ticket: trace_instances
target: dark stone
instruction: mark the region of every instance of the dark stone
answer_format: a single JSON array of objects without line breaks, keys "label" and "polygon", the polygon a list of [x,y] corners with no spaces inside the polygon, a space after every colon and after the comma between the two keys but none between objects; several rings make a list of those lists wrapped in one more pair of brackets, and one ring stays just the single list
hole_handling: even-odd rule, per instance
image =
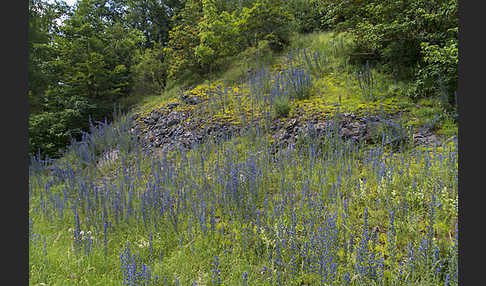
[{"label": "dark stone", "polygon": [[180,103],[176,102],[172,103],[169,103],[167,106],[167,108],[171,110],[172,109],[180,105]]},{"label": "dark stone", "polygon": [[194,97],[188,97],[185,101],[185,103],[191,105],[195,105],[201,103],[202,101],[201,97],[197,96],[192,96]]},{"label": "dark stone", "polygon": [[152,125],[156,123],[156,120],[151,117],[148,117],[144,119],[144,123],[146,123],[148,125]]},{"label": "dark stone", "polygon": [[183,102],[187,104],[194,105],[198,104],[202,102],[202,100],[200,96],[192,96],[192,93],[188,92],[190,93],[183,93],[180,97],[180,98]]},{"label": "dark stone", "polygon": [[355,133],[350,129],[346,128],[343,128],[342,130],[342,134],[347,137],[349,137]]},{"label": "dark stone", "polygon": [[284,130],[283,132],[278,138],[279,141],[283,141],[288,139],[292,136],[289,134],[290,133]]},{"label": "dark stone", "polygon": [[180,121],[180,119],[178,118],[171,118],[173,119],[169,119],[167,123],[167,126],[170,127],[174,125],[179,123]]}]

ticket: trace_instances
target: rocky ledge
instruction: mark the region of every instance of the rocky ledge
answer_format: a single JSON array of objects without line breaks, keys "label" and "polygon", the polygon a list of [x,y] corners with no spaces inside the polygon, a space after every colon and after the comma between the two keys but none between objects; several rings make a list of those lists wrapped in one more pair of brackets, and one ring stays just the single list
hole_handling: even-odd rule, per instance
[{"label": "rocky ledge", "polygon": [[[132,129],[145,148],[163,151],[175,150],[180,148],[189,149],[195,144],[202,143],[209,139],[226,140],[247,130],[248,126],[242,126],[231,122],[219,121],[209,118],[205,119],[195,115],[197,108],[203,101],[198,97],[185,94],[176,102],[171,103],[144,116],[137,114],[133,117],[134,123]],[[374,116],[362,117],[345,113],[340,115],[340,120],[329,119],[316,115],[307,116],[304,120],[302,115],[291,118],[273,120],[268,131],[272,137],[274,144],[279,146],[296,143],[300,136],[308,136],[310,132],[316,139],[327,135],[336,121],[339,134],[344,138],[358,142],[376,141],[376,130],[379,126],[388,130],[389,136],[387,140],[391,141],[402,140],[405,135],[404,130],[392,119],[387,119]],[[435,145],[441,143],[442,138],[427,130],[423,130],[413,133],[413,144],[418,145]],[[190,105],[196,108],[178,109],[177,107]]]}]

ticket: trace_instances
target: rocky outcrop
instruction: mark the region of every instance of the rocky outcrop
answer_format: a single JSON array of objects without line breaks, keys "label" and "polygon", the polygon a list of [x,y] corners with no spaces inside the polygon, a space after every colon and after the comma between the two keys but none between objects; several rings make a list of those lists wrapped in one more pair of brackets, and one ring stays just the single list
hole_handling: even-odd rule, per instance
[{"label": "rocky outcrop", "polygon": [[177,111],[173,110],[175,104],[170,104],[162,109],[153,111],[145,117],[135,116],[135,123],[132,129],[145,148],[151,149],[156,148],[166,151],[175,150],[181,148],[189,149],[194,145],[211,138],[216,140],[229,138],[239,131],[239,127],[232,124],[212,121],[208,121],[194,120],[193,112],[189,111]]},{"label": "rocky outcrop", "polygon": [[[195,116],[195,109],[176,109],[180,106],[197,105],[202,102],[200,98],[187,93],[180,98],[181,102],[171,103],[160,109],[154,110],[145,116],[135,115],[135,123],[132,129],[145,148],[166,151],[175,150],[180,148],[189,149],[195,144],[201,143],[208,139],[225,140],[239,134],[247,128],[247,126],[240,126],[232,123],[221,121],[216,121],[209,118],[197,120],[201,117]],[[376,142],[376,126],[389,129],[387,143],[406,139],[402,129],[393,120],[380,118],[376,116],[359,117],[353,114],[345,113],[340,115],[339,120],[325,119],[316,115],[306,117],[300,116],[283,120],[273,120],[269,129],[270,134],[276,147],[297,143],[299,136],[310,136],[318,140],[333,131],[338,133],[341,137],[358,142]],[[413,139],[416,145],[428,145],[439,144],[441,139],[430,131],[422,131],[414,134]]]},{"label": "rocky outcrop", "polygon": [[273,124],[275,125],[273,137],[275,142],[286,145],[295,143],[299,136],[311,136],[317,139],[322,138],[335,130],[340,134],[343,138],[353,140],[357,142],[369,139],[366,121],[362,118],[358,118],[351,114],[344,114],[338,122],[331,119],[324,120],[316,116],[303,120],[300,118],[293,118],[289,120],[284,124],[280,126],[278,122]]}]

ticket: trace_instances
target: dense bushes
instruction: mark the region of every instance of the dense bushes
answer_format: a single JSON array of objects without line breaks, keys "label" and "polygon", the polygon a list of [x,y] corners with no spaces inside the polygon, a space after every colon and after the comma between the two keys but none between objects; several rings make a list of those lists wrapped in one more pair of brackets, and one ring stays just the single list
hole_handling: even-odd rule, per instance
[{"label": "dense bushes", "polygon": [[257,0],[253,6],[249,9],[243,8],[240,19],[238,23],[238,29],[240,32],[240,36],[244,36],[248,44],[252,46],[252,39],[257,38],[254,40],[268,40],[271,48],[275,51],[279,51],[289,42],[290,32],[290,23],[293,18],[291,14],[282,7],[282,0]]},{"label": "dense bushes", "polygon": [[289,42],[291,27],[292,16],[284,7],[281,0],[267,0],[247,1],[252,3],[244,3],[250,7],[242,5],[232,11],[222,10],[225,1],[205,0],[201,1],[188,1],[179,14],[173,19],[177,23],[169,33],[169,43],[165,51],[168,57],[169,73],[169,78],[183,77],[184,72],[189,70],[193,73],[203,72],[208,73],[211,67],[216,69],[221,68],[218,64],[224,62],[224,58],[236,55],[249,47],[256,47],[259,41],[267,41],[273,51],[280,51]]},{"label": "dense bushes", "polygon": [[295,27],[294,25],[294,29],[300,33],[307,33],[320,30],[325,28],[322,22],[323,15],[325,14],[325,11],[321,9],[321,5],[322,1],[314,0],[294,0],[290,1],[285,1],[288,11],[293,15]]},{"label": "dense bushes", "polygon": [[195,55],[199,64],[203,67],[207,68],[212,63],[216,60],[238,53],[240,49],[241,37],[240,39],[236,24],[236,12],[230,13],[226,11],[219,11],[215,5],[214,1],[207,1],[203,1],[203,16],[201,20],[198,24],[198,36],[200,41],[199,45],[195,48]]},{"label": "dense bushes", "polygon": [[[134,63],[136,52],[143,38],[139,31],[126,27],[119,21],[114,13],[105,7],[105,3],[100,1],[80,1],[75,9],[62,25],[56,26],[57,32],[51,31],[44,31],[50,35],[50,39],[44,43],[44,50],[51,51],[49,55],[42,57],[43,74],[50,79],[47,83],[32,94],[31,107],[32,113],[29,120],[29,139],[30,147],[29,152],[36,154],[40,148],[41,153],[53,156],[59,155],[58,149],[64,148],[69,142],[71,136],[75,138],[80,137],[81,131],[88,128],[88,117],[101,120],[112,112],[114,102],[129,94],[133,83],[131,67]],[[34,50],[30,56],[34,58],[40,55]],[[41,78],[35,76],[31,79],[32,83]],[[42,17],[41,11],[36,17]],[[53,17],[50,21],[56,21]]]},{"label": "dense bushes", "polygon": [[156,45],[153,49],[147,48],[140,57],[139,61],[134,67],[133,74],[134,72],[134,84],[133,88],[135,93],[142,94],[156,94],[161,92],[165,86],[166,82],[167,74],[166,66],[164,62],[163,51]]},{"label": "dense bushes", "polygon": [[454,94],[457,88],[458,78],[457,74],[458,56],[458,41],[451,39],[450,41],[442,46],[436,44],[424,43],[422,45],[423,62],[420,69],[416,72],[417,77],[416,82],[417,89],[422,92],[421,96],[433,95],[435,90],[439,91],[439,96],[447,96],[446,104],[450,109],[455,103]]},{"label": "dense bushes", "polygon": [[342,0],[335,1],[322,1],[320,10],[326,12],[321,15],[321,27],[327,26],[334,29],[351,31],[355,36],[356,49],[353,55],[359,64],[371,59],[386,71],[393,74],[395,78],[412,82],[412,88],[404,92],[412,98],[434,96],[445,96],[449,105],[449,109],[453,109],[454,93],[457,87],[458,39],[458,0],[435,0],[431,1],[417,0],[380,1]]},{"label": "dense bushes", "polygon": [[189,0],[181,10],[173,18],[174,26],[169,32],[169,40],[167,46],[163,49],[168,63],[168,79],[174,79],[188,72],[196,75],[200,69],[197,59],[194,52],[195,47],[199,45],[199,40],[198,35],[197,24],[200,20],[202,16],[202,5],[200,0]]}]

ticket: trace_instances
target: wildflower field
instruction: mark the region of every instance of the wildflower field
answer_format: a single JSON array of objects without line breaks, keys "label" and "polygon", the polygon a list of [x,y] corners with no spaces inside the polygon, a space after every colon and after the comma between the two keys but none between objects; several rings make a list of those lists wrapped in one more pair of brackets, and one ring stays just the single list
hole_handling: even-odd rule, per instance
[{"label": "wildflower field", "polygon": [[[117,113],[113,122],[94,122],[81,141],[72,143],[62,158],[54,160],[33,155],[29,168],[29,285],[170,285],[457,285],[458,230],[457,139],[451,139],[438,146],[391,145],[393,134],[382,131],[374,145],[344,139],[336,127],[342,112],[379,115],[403,113],[403,122],[392,122],[401,133],[434,119],[433,115],[420,113],[409,100],[389,94],[393,82],[366,65],[354,71],[346,59],[346,43],[341,37],[330,41],[327,34],[296,40],[297,47],[271,63],[258,63],[250,76],[239,83],[226,84],[223,78],[209,81],[193,88],[192,93],[204,99],[200,107],[177,106],[196,109],[194,120],[222,120],[245,127],[237,136],[196,144],[190,148],[159,154],[143,148],[131,131],[133,116]],[[307,134],[298,143],[276,148],[268,131],[272,122],[298,116],[305,117],[314,113],[334,121],[321,138],[312,137],[314,126],[308,123]],[[145,114],[176,99],[170,98],[151,105]],[[447,136],[452,128],[446,119],[441,129]]]}]

